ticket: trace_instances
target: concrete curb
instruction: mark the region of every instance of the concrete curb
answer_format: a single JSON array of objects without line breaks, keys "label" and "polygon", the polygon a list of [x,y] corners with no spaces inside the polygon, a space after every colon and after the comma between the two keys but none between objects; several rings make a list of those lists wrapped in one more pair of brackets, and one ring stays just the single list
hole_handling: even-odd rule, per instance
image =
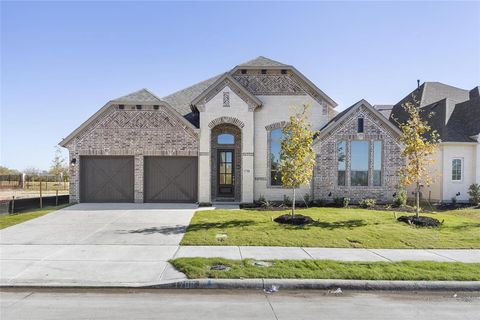
[{"label": "concrete curb", "polygon": [[140,290],[145,289],[256,289],[261,290],[276,286],[281,290],[333,290],[340,288],[343,290],[350,290],[367,291],[371,290],[382,291],[475,291],[480,292],[480,281],[399,281],[377,280],[354,280],[332,279],[192,279],[186,280],[174,281],[167,283],[144,285],[139,284],[123,285],[100,285],[56,284],[6,284],[0,285],[0,290],[3,289],[52,289],[93,290],[136,289]]},{"label": "concrete curb", "polygon": [[150,288],[181,289],[263,289],[268,288],[275,284],[279,289],[290,290],[320,290],[342,288],[342,289],[359,290],[414,291],[418,291],[422,290],[429,291],[480,291],[480,281],[394,281],[372,280],[347,280],[325,279],[194,279],[149,286]]}]

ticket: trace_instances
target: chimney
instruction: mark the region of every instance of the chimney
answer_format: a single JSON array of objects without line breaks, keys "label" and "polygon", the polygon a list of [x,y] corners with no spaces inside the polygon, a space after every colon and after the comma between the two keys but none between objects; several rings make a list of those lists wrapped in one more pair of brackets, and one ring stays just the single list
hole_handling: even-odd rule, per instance
[{"label": "chimney", "polygon": [[469,91],[469,99],[471,100],[475,98],[478,98],[480,95],[480,86],[478,86]]},{"label": "chimney", "polygon": [[417,79],[417,90],[420,86],[420,79]]}]

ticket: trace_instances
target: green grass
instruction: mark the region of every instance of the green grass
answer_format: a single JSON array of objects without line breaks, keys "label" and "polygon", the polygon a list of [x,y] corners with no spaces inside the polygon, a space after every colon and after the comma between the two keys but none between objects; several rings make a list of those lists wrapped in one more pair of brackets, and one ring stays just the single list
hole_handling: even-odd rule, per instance
[{"label": "green grass", "polygon": [[[480,281],[480,263],[461,263],[420,261],[388,262],[343,262],[327,260],[276,260],[271,267],[254,266],[251,260],[232,260],[217,258],[178,258],[170,262],[179,270],[187,275],[189,279],[206,278],[227,278],[231,279],[246,278],[321,279],[350,279],[373,280],[425,280],[430,281],[435,280]],[[232,267],[227,271],[210,271],[211,265],[222,264]]]},{"label": "green grass", "polygon": [[58,210],[69,205],[62,205],[57,207],[50,207],[39,209],[34,209],[29,211],[23,212],[17,214],[0,216],[0,230],[32,219],[40,217],[50,212]]},{"label": "green grass", "polygon": [[[393,212],[350,208],[310,208],[297,211],[299,213],[311,216],[316,222],[306,226],[298,226],[282,225],[272,221],[272,219],[289,211],[220,210],[206,211],[197,211],[194,216],[182,241],[181,245],[209,245],[282,246],[328,247],[365,248],[480,248],[480,209],[468,209],[448,211],[432,214],[424,214],[445,221],[441,228],[422,228],[408,225],[396,220]],[[215,237],[219,234],[227,234],[226,238],[221,241]],[[398,217],[406,213],[397,213]]]}]

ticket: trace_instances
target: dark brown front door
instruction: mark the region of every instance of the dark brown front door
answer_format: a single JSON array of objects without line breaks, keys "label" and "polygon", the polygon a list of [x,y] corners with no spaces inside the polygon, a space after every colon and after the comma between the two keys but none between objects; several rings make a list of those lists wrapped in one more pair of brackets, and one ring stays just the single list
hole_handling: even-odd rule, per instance
[{"label": "dark brown front door", "polygon": [[223,197],[234,197],[234,150],[218,150],[218,196]]}]

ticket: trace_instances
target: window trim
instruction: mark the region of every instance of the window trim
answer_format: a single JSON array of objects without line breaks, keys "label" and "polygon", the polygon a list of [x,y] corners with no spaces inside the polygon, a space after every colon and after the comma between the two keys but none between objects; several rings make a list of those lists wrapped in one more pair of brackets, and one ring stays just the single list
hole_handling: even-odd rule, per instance
[{"label": "window trim", "polygon": [[[464,158],[462,157],[455,157],[451,159],[450,166],[450,180],[455,183],[459,183],[463,182],[464,178]],[[460,160],[460,179],[458,180],[454,180],[453,177],[453,162],[456,160]]]}]

